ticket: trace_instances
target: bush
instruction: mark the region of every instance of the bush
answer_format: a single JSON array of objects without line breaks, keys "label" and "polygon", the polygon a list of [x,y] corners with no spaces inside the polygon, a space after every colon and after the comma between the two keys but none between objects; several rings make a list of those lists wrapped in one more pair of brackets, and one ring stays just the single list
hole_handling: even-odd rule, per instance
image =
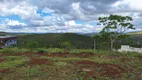
[{"label": "bush", "polygon": [[29,49],[36,48],[37,48],[39,44],[37,43],[39,42],[33,41],[28,41],[26,44],[26,48],[31,48]]},{"label": "bush", "polygon": [[11,53],[9,54],[13,53],[17,53],[21,52],[20,49],[16,48],[2,48],[4,49],[0,50],[1,53]]},{"label": "bush", "polygon": [[64,50],[59,48],[49,48],[45,51],[48,53],[57,53],[64,52]]},{"label": "bush", "polygon": [[44,53],[47,52],[43,49],[36,49],[36,52],[39,53]]},{"label": "bush", "polygon": [[61,48],[68,49],[72,49],[73,48],[72,44],[68,41],[64,41],[66,42],[61,43]]}]

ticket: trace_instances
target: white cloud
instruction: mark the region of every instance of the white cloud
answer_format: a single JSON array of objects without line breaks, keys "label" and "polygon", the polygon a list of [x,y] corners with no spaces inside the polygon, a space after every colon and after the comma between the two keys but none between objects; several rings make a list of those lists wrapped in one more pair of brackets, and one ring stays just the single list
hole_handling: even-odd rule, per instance
[{"label": "white cloud", "polygon": [[21,26],[26,26],[26,24],[24,23],[22,23],[16,20],[7,20],[7,25],[12,26],[20,25]]},{"label": "white cloud", "polygon": [[125,10],[123,11],[128,11],[128,10],[133,12],[134,11],[142,11],[142,4],[141,6],[142,0],[119,0],[121,1],[117,1],[114,5],[113,3],[112,8],[114,8],[118,9],[122,11]]},{"label": "white cloud", "polygon": [[49,8],[44,8],[42,11],[42,12],[47,13],[53,13],[55,11]]},{"label": "white cloud", "polygon": [[76,24],[74,20],[70,20],[72,21],[65,22],[66,26],[75,26]]},{"label": "white cloud", "polygon": [[4,16],[15,15],[21,16],[20,17],[25,20],[32,19],[40,19],[41,18],[39,14],[36,13],[37,7],[35,6],[33,6],[29,4],[25,1],[24,0],[22,1],[20,2],[22,3],[16,4],[16,1],[14,7],[13,5],[11,5],[15,3],[6,2],[4,3],[0,3],[1,7],[0,5],[1,8],[0,9],[0,12],[1,10],[0,15]]},{"label": "white cloud", "polygon": [[[133,22],[135,26],[136,27],[140,30],[142,27],[141,28],[142,22],[142,4],[141,6],[142,1],[140,0],[95,0],[50,0],[0,0],[0,16],[4,16],[6,17],[11,15],[15,15],[19,16],[22,20],[27,22],[28,23],[23,23],[17,20],[8,20],[3,24],[0,23],[0,30],[11,31],[12,31],[11,27],[9,30],[8,25],[14,26],[19,25],[23,26],[25,27],[21,28],[18,29],[22,29],[18,31],[31,32],[35,32],[33,31],[42,32],[91,32],[95,31],[96,32],[100,31],[103,27],[101,26],[94,26],[87,23],[89,22],[93,22],[93,21],[97,22],[98,17],[102,17],[107,16],[110,14],[115,14],[127,16],[132,16],[134,20]],[[42,10],[41,12],[50,14],[52,14],[44,17],[40,17],[40,13],[37,13],[37,10]],[[85,22],[83,23],[77,24],[76,25],[75,20],[80,20]],[[13,28],[17,28],[19,27],[15,27]]]}]

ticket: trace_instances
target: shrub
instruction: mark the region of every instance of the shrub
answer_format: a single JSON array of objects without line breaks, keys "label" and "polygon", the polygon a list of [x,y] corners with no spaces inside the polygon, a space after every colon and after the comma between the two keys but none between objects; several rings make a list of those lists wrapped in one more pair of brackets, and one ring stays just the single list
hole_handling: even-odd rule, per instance
[{"label": "shrub", "polygon": [[64,41],[66,42],[61,43],[61,48],[68,49],[69,49],[73,48],[72,44],[68,41]]},{"label": "shrub", "polygon": [[36,48],[37,48],[39,44],[37,43],[39,42],[33,41],[28,41],[26,44],[26,48],[31,48],[29,49]]},{"label": "shrub", "polygon": [[64,50],[59,48],[50,48],[46,49],[46,52],[49,53],[57,53],[64,52]]},{"label": "shrub", "polygon": [[39,53],[44,53],[47,52],[43,49],[36,49],[36,52]]},{"label": "shrub", "polygon": [[16,48],[5,48],[1,50],[0,51],[2,53],[19,53],[20,51],[20,49]]}]

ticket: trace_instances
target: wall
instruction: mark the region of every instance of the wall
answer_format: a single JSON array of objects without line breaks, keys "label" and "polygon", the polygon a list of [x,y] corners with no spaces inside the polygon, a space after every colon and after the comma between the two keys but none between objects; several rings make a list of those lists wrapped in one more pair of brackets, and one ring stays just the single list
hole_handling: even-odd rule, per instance
[{"label": "wall", "polygon": [[5,44],[5,48],[6,47],[13,45],[16,45],[17,44],[17,40],[15,39],[9,39],[11,40],[7,40]]},{"label": "wall", "polygon": [[139,48],[131,47],[128,45],[121,45],[121,49],[117,50],[121,52],[126,51],[127,52],[128,51],[133,52],[137,52],[142,53],[142,48]]}]

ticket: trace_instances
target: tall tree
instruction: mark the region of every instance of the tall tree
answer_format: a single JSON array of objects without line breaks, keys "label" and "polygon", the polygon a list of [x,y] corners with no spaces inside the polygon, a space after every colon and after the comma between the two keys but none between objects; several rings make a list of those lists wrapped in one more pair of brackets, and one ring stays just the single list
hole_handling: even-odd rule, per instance
[{"label": "tall tree", "polygon": [[108,16],[110,17],[99,17],[98,21],[99,19],[99,24],[104,26],[103,30],[100,32],[102,33],[106,34],[105,33],[109,34],[110,46],[111,53],[113,53],[113,49],[115,41],[119,38],[122,37],[120,38],[125,38],[126,33],[125,35],[126,30],[133,29],[134,29],[133,24],[131,23],[133,19],[131,18],[133,17],[127,16],[113,15]]}]

